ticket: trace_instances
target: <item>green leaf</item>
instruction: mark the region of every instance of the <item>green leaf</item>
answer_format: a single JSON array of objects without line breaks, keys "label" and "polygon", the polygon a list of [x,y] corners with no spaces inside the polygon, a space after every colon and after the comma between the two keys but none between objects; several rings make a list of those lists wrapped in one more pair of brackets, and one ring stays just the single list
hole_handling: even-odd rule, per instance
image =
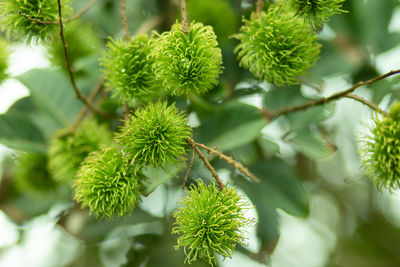
[{"label": "green leaf", "polygon": [[308,157],[314,159],[319,159],[324,158],[332,154],[336,150],[328,146],[328,145],[321,135],[316,131],[311,131],[308,129],[304,129],[301,131],[296,132],[296,136],[289,141],[296,146],[298,150]]},{"label": "green leaf", "polygon": [[246,193],[256,206],[260,208],[266,207],[274,209],[280,208],[290,214],[300,217],[306,217],[309,213],[309,206],[307,193],[295,173],[291,166],[279,159],[274,159],[270,160],[264,160],[255,165],[250,167],[250,171],[254,173],[261,181],[257,184],[248,182],[243,179],[236,179],[235,184],[239,185]]},{"label": "green leaf", "polygon": [[164,184],[170,180],[175,177],[181,168],[178,167],[174,165],[169,165],[163,168],[154,168],[148,167],[143,170],[143,174],[148,178],[146,179],[145,179],[143,183],[145,188],[142,193],[145,196],[147,196],[157,189],[157,187]]},{"label": "green leaf", "polygon": [[82,105],[82,103],[77,99],[69,81],[63,73],[47,69],[33,69],[23,74],[16,78],[28,88],[30,92],[35,105],[39,110],[44,111],[52,116],[57,121],[66,127],[69,123],[73,122]]},{"label": "green leaf", "polygon": [[[289,86],[291,87],[280,88],[276,88],[269,91],[264,94],[263,102],[266,108],[271,111],[275,111],[279,109],[291,106],[295,106],[300,105],[312,100],[311,98],[306,97],[302,94],[299,86]],[[318,123],[328,118],[333,115],[334,107],[332,103],[324,105],[309,108],[309,109],[292,113],[286,116],[289,121],[291,130],[294,131],[307,127],[311,124]]]},{"label": "green leaf", "polygon": [[224,151],[233,149],[251,142],[259,137],[262,129],[266,126],[266,121],[263,117],[259,109],[250,105],[237,102],[230,102],[217,110],[215,114],[204,119],[200,127],[196,129],[194,133],[196,141],[206,144],[211,147],[218,147],[219,150]]},{"label": "green leaf", "polygon": [[15,111],[0,115],[0,143],[12,148],[29,152],[42,153],[46,153],[46,144],[45,139],[42,133],[29,117],[23,113]]}]

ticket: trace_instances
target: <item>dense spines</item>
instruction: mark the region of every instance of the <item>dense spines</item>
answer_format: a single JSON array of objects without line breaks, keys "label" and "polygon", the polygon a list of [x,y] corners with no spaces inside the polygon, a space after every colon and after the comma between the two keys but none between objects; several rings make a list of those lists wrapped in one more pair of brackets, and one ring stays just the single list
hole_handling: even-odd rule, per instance
[{"label": "dense spines", "polygon": [[280,2],[287,7],[292,11],[298,16],[304,18],[306,22],[310,24],[314,28],[322,27],[324,23],[327,22],[332,15],[344,12],[341,8],[345,0],[284,0]]},{"label": "dense spines", "polygon": [[390,190],[399,189],[400,185],[400,120],[398,116],[393,116],[387,117],[375,114],[373,117],[374,124],[368,135],[364,138],[361,152],[362,164],[366,173],[376,185],[379,189],[386,188]]},{"label": "dense spines", "polygon": [[[44,22],[58,22],[58,6],[57,1],[51,0],[5,0],[0,2],[0,24],[3,30],[7,32],[12,37],[18,39],[26,38],[28,42],[35,41],[45,41],[49,40],[49,32],[59,26],[55,24],[49,23],[41,23]],[[71,9],[68,5],[70,1],[68,0],[62,0],[61,2],[63,9],[63,16],[71,14]]]},{"label": "dense spines", "polygon": [[8,75],[7,71],[9,63],[9,54],[10,52],[7,41],[3,39],[0,36],[0,85],[6,78],[7,80]]},{"label": "dense spines", "polygon": [[190,190],[186,191],[186,195],[182,200],[180,209],[172,215],[177,219],[172,233],[179,234],[178,241],[176,249],[183,247],[186,254],[185,262],[191,263],[199,258],[204,260],[215,267],[215,252],[225,257],[231,257],[234,249],[237,244],[244,244],[245,239],[245,233],[242,229],[246,226],[252,224],[252,221],[244,216],[244,211],[250,207],[249,203],[232,188],[226,188],[220,192],[214,182],[207,186],[199,179],[196,186],[191,184]]},{"label": "dense spines", "polygon": [[62,137],[54,136],[50,143],[48,168],[54,179],[59,182],[67,183],[73,180],[80,165],[89,153],[98,149],[101,144],[110,144],[112,140],[111,133],[105,125],[99,125],[95,120],[86,120],[80,124],[73,134]]},{"label": "dense spines", "polygon": [[218,77],[222,70],[222,55],[216,39],[216,36],[211,26],[205,26],[201,23],[192,22],[187,33],[183,29],[181,23],[176,23],[172,26],[171,30],[163,33],[154,42],[154,48],[151,53],[155,61],[154,69],[157,77],[162,83],[167,92],[173,95],[186,96],[202,94],[212,89],[218,82]]},{"label": "dense spines", "polygon": [[140,193],[143,177],[138,173],[133,170],[133,168],[119,150],[113,147],[103,147],[99,150],[91,153],[85,160],[77,173],[77,177],[74,181],[73,187],[75,191],[75,200],[83,205],[81,207],[88,207],[91,214],[93,214],[99,219],[110,219],[114,217],[125,217],[131,214],[136,207],[140,199]]},{"label": "dense spines", "polygon": [[310,27],[304,23],[302,19],[295,17],[285,9],[275,5],[270,7],[267,13],[263,12],[259,13],[253,13],[249,20],[244,19],[244,24],[241,28],[240,32],[234,36],[241,41],[235,50],[241,66],[249,70],[254,75],[259,78],[275,84],[276,86],[290,85],[298,83],[298,77],[305,74],[310,67],[315,64],[316,60],[319,58],[320,46],[317,41],[317,37]]},{"label": "dense spines", "polygon": [[116,140],[123,148],[125,154],[135,166],[142,167],[149,165],[152,167],[164,167],[167,163],[174,164],[178,163],[182,158],[185,153],[187,144],[187,139],[191,137],[191,129],[188,125],[188,121],[185,115],[179,111],[174,105],[168,106],[166,102],[159,102],[155,103],[150,103],[146,106],[136,111],[129,119],[121,129],[120,133],[116,134]]},{"label": "dense spines", "polygon": [[145,100],[158,95],[162,90],[160,84],[156,79],[153,68],[154,60],[149,57],[150,52],[152,49],[149,38],[145,35],[141,35],[128,42],[123,39],[120,39],[116,41],[110,38],[107,46],[108,48],[101,60],[101,64],[105,77],[108,90],[112,92],[113,96],[117,98],[122,102],[131,103],[133,99]]}]

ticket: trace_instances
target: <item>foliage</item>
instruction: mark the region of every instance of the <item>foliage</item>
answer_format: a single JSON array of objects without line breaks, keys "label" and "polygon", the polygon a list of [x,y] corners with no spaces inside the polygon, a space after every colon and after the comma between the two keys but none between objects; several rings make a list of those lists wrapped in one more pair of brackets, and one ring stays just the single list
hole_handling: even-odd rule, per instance
[{"label": "foliage", "polygon": [[166,102],[151,103],[135,112],[121,129],[121,132],[116,134],[116,140],[123,148],[124,152],[129,159],[131,163],[139,168],[149,165],[153,167],[159,166],[164,167],[167,163],[174,164],[178,163],[182,158],[186,150],[186,145],[187,139],[191,137],[191,128],[187,126],[188,121],[185,115],[179,111],[174,105],[168,106]]},{"label": "foliage", "polygon": [[215,184],[205,185],[200,178],[196,186],[192,185],[186,195],[181,201],[182,207],[172,215],[176,218],[176,226],[173,230],[173,233],[179,234],[177,249],[183,247],[187,256],[185,262],[191,263],[199,258],[207,261],[210,265],[215,266],[215,252],[225,257],[231,257],[236,244],[244,244],[245,239],[245,233],[242,229],[252,223],[252,220],[245,217],[244,213],[246,209],[250,209],[250,205],[234,188],[226,189],[219,191]]},{"label": "foliage", "polygon": [[211,26],[205,26],[201,23],[192,22],[186,34],[181,24],[177,22],[172,27],[170,31],[165,32],[157,37],[154,41],[154,47],[151,54],[155,61],[154,69],[156,73],[156,77],[161,81],[165,89],[172,95],[187,96],[205,93],[218,84],[218,77],[222,70],[222,58],[221,51],[218,45],[214,31]]},{"label": "foliage", "polygon": [[[49,40],[49,31],[57,26],[53,24],[36,22],[35,20],[46,22],[51,22],[58,21],[58,8],[57,1],[47,0],[6,0],[0,2],[0,24],[7,33],[14,38],[19,39],[26,39],[28,43],[41,40],[44,41]],[[69,0],[62,0],[62,5],[64,9],[63,16],[67,15],[71,13],[71,10],[69,6]]]},{"label": "foliage", "polygon": [[274,6],[269,9],[267,13],[253,13],[249,20],[243,19],[244,24],[241,28],[240,33],[234,36],[240,40],[240,44],[236,47],[235,52],[238,56],[240,65],[250,70],[252,74],[261,79],[264,79],[278,86],[289,85],[298,83],[298,77],[305,74],[308,69],[314,64],[318,58],[320,46],[317,42],[317,36],[311,29],[304,25],[303,20],[293,17],[293,14],[278,6]]},{"label": "foliage", "polygon": [[73,180],[80,165],[89,153],[98,149],[100,145],[104,144],[106,145],[111,143],[111,134],[105,125],[100,125],[93,119],[91,120],[87,120],[81,124],[72,135],[60,136],[58,134],[62,134],[63,130],[59,132],[51,139],[48,153],[49,157],[48,168],[54,179],[59,182],[69,183]]},{"label": "foliage", "polygon": [[74,181],[73,187],[75,190],[75,197],[76,201],[81,202],[83,207],[89,207],[91,213],[95,215],[98,219],[106,218],[110,219],[114,216],[125,216],[130,215],[137,205],[140,199],[140,192],[142,179],[141,175],[137,174],[129,163],[117,149],[113,147],[102,147],[100,150],[90,153],[83,163],[78,172]]},{"label": "foliage", "polygon": [[218,40],[221,44],[227,41],[229,36],[235,33],[237,29],[238,25],[237,16],[232,6],[225,0],[189,0],[187,4],[188,12],[193,20],[201,22],[205,25],[209,25],[213,27]]},{"label": "foliage", "polygon": [[131,103],[133,99],[141,100],[145,100],[155,96],[162,91],[160,85],[157,81],[153,70],[154,60],[148,58],[152,49],[149,38],[145,35],[141,35],[128,42],[122,39],[117,40],[109,39],[108,45],[108,49],[101,60],[101,65],[107,81],[108,90],[112,92],[115,97],[119,99],[122,103],[126,102]]}]

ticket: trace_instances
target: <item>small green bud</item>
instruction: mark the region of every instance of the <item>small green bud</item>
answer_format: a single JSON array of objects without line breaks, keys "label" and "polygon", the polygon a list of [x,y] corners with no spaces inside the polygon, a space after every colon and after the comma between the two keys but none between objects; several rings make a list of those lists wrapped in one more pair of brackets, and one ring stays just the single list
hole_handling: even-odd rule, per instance
[{"label": "small green bud", "polygon": [[77,171],[80,165],[89,153],[98,149],[101,144],[110,144],[112,141],[112,136],[106,125],[99,125],[95,120],[86,120],[79,125],[72,135],[65,136],[60,138],[56,136],[50,141],[49,152],[48,151],[49,157],[48,168],[54,179],[59,182],[71,182],[75,177]]},{"label": "small green bud", "polygon": [[44,195],[55,188],[55,184],[46,168],[48,161],[46,155],[31,153],[22,153],[18,155],[14,175],[15,182],[18,190],[23,193],[36,197]]},{"label": "small green bud", "polygon": [[342,5],[345,0],[281,0],[281,3],[289,8],[290,10],[294,12],[296,16],[300,16],[304,18],[307,23],[311,24],[313,28],[317,28],[322,26],[326,22],[327,22],[332,15],[344,12],[344,11],[340,9]]},{"label": "small green bud", "polygon": [[[69,60],[72,67],[75,72],[77,71],[76,66],[77,61],[81,59],[89,56],[94,55],[99,51],[102,45],[99,38],[97,37],[92,25],[83,22],[79,20],[75,20],[68,23],[65,27],[64,32],[66,41],[67,39]],[[57,67],[61,67],[63,70],[67,71],[65,63],[64,48],[59,36],[58,29],[53,33],[53,37],[52,41],[47,44],[47,51],[49,60],[53,65]]]},{"label": "small green bud", "polygon": [[390,117],[394,119],[400,119],[400,102],[397,102],[393,104],[390,109],[389,112]]},{"label": "small green bud", "polygon": [[[38,21],[47,22],[52,21],[50,22],[58,21],[58,3],[54,0],[4,0],[0,2],[0,24],[3,30],[5,31],[14,38],[19,39],[26,38],[28,43],[32,41],[45,41],[49,40],[49,32],[60,26],[53,24],[36,22]],[[68,6],[71,0],[61,0],[63,15],[64,16],[71,14],[72,9]]]},{"label": "small green bud", "polygon": [[158,79],[162,82],[166,90],[172,95],[185,96],[204,93],[208,91],[218,84],[218,77],[222,70],[222,54],[217,42],[216,37],[211,26],[205,26],[201,23],[191,22],[188,33],[185,33],[181,24],[177,23],[173,25],[171,30],[160,35],[158,39],[154,41],[154,48],[152,51],[152,56],[155,60],[155,64],[154,68]]},{"label": "small green bud", "polygon": [[179,111],[174,105],[168,106],[166,102],[149,103],[147,106],[137,110],[130,118],[121,129],[120,133],[116,134],[116,140],[123,148],[125,154],[135,166],[141,167],[149,165],[153,167],[159,166],[164,167],[166,163],[176,164],[182,157],[185,153],[187,144],[187,140],[192,134],[191,129],[188,125],[188,121],[185,115]]},{"label": "small green bud", "polygon": [[317,36],[311,29],[302,19],[295,17],[289,12],[276,5],[272,5],[269,9],[267,13],[263,12],[259,14],[253,13],[249,20],[243,19],[244,24],[241,28],[241,32],[234,36],[240,40],[240,44],[236,47],[235,52],[238,56],[240,65],[250,70],[251,73],[257,77],[265,80],[278,86],[290,85],[298,83],[298,77],[305,74],[308,69],[313,65],[319,57],[320,47],[317,41]]},{"label": "small green bud", "polygon": [[199,258],[204,260],[215,267],[215,252],[225,257],[231,257],[236,244],[244,244],[245,239],[245,232],[241,228],[252,224],[254,220],[244,217],[245,210],[250,208],[250,204],[232,188],[223,190],[219,192],[217,186],[213,183],[207,186],[199,179],[196,186],[192,185],[186,195],[181,201],[182,207],[172,215],[176,218],[176,227],[173,228],[172,233],[179,234],[177,248],[183,247],[186,254],[185,262],[191,263],[195,261]]},{"label": "small green bud", "polygon": [[144,100],[153,97],[161,91],[160,85],[157,81],[153,70],[154,60],[148,56],[151,50],[149,39],[146,35],[141,35],[129,42],[122,39],[116,41],[110,38],[107,45],[108,49],[101,60],[102,69],[105,75],[107,88],[112,92],[114,96],[122,102],[130,103],[134,99]]},{"label": "small green bud", "polygon": [[131,214],[136,207],[140,199],[140,193],[142,176],[135,173],[129,163],[117,149],[113,147],[102,147],[101,150],[93,152],[87,157],[80,167],[73,185],[75,192],[75,201],[82,203],[82,207],[89,207],[90,213],[95,215],[99,219],[117,217],[124,217]]},{"label": "small green bud", "polygon": [[384,117],[377,115],[373,116],[374,125],[370,132],[363,141],[363,146],[361,150],[361,154],[362,164],[366,173],[376,185],[379,189],[386,188],[390,190],[400,188],[400,121],[398,117]]},{"label": "small green bud", "polygon": [[212,26],[217,36],[219,42],[227,41],[229,36],[233,34],[237,31],[238,21],[236,13],[229,1],[225,0],[188,0],[187,3],[188,14],[190,14],[190,18],[196,21],[201,21],[204,25],[208,25]]},{"label": "small green bud", "polygon": [[0,83],[2,83],[6,78],[7,80],[8,75],[7,71],[9,62],[8,63],[9,58],[10,50],[9,52],[8,43],[2,38],[0,38]]}]

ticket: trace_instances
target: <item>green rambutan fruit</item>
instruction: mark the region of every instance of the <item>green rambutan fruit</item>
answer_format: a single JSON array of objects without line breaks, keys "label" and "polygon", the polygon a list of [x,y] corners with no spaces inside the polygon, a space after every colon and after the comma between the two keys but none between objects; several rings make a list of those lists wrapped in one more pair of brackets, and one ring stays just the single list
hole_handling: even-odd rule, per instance
[{"label": "green rambutan fruit", "polygon": [[[397,189],[400,187],[400,118],[397,111],[392,110],[389,117],[374,114],[373,119],[374,124],[368,135],[364,138],[361,153],[362,164],[366,174],[376,185],[379,189],[386,188],[390,190]],[[398,106],[395,104],[394,109],[398,110]]]},{"label": "green rambutan fruit", "polygon": [[8,78],[8,75],[7,71],[9,63],[9,61],[8,63],[10,51],[9,50],[7,41],[2,38],[0,38],[0,83],[1,83],[6,79]]},{"label": "green rambutan fruit", "polygon": [[54,179],[59,182],[70,182],[74,179],[79,166],[90,152],[98,150],[100,145],[104,144],[107,145],[112,143],[112,136],[107,126],[98,124],[95,120],[91,119],[82,122],[76,129],[73,134],[61,137],[54,136],[50,142],[48,156],[49,160],[48,164],[48,168]]},{"label": "green rambutan fruit", "polygon": [[78,170],[77,177],[74,181],[73,186],[75,193],[75,200],[83,205],[81,206],[90,208],[90,213],[95,215],[99,219],[105,218],[110,219],[114,217],[124,217],[130,215],[134,210],[139,202],[143,176],[135,171],[120,151],[113,147],[102,147],[100,150],[90,153]]},{"label": "green rambutan fruit", "polygon": [[189,13],[191,19],[201,22],[205,25],[209,25],[212,26],[217,36],[218,41],[222,42],[227,41],[229,36],[233,34],[237,31],[238,21],[236,13],[232,6],[229,2],[229,0],[188,0],[187,3],[188,15]]},{"label": "green rambutan fruit", "polygon": [[[97,37],[96,33],[91,24],[85,23],[79,20],[74,20],[65,25],[64,33],[66,41],[68,45],[68,54],[70,63],[73,70],[76,71],[76,62],[83,58],[93,55],[96,55],[101,48],[102,45],[99,38]],[[47,52],[49,60],[53,65],[57,67],[61,67],[63,70],[67,71],[65,63],[64,48],[57,31],[53,32],[52,41],[47,44]]]},{"label": "green rambutan fruit", "polygon": [[218,77],[222,70],[222,54],[217,42],[216,37],[211,26],[205,26],[201,23],[191,23],[187,33],[185,33],[181,24],[177,22],[172,26],[171,30],[163,33],[154,42],[154,48],[151,54],[155,61],[154,69],[157,77],[162,83],[167,92],[173,95],[186,96],[205,93],[218,84]]},{"label": "green rambutan fruit", "polygon": [[[49,32],[60,26],[56,24],[42,23],[37,21],[48,22],[58,22],[58,3],[54,0],[4,0],[0,2],[0,24],[7,34],[17,39],[26,38],[28,43],[32,41],[45,41],[49,40]],[[61,0],[62,8],[63,16],[71,15],[72,10],[69,6],[70,0]]]},{"label": "green rambutan fruit", "polygon": [[305,74],[308,69],[313,65],[319,57],[320,47],[317,41],[317,36],[305,22],[291,13],[277,5],[272,5],[267,12],[253,13],[249,20],[243,19],[244,24],[241,28],[240,32],[234,36],[241,42],[235,49],[240,65],[247,69],[258,78],[263,79],[278,86],[290,85],[298,83],[298,77]]},{"label": "green rambutan fruit", "polygon": [[156,103],[150,103],[146,106],[137,110],[130,118],[121,129],[121,132],[116,134],[115,138],[122,147],[123,151],[132,163],[140,168],[145,166],[158,167],[156,166],[164,167],[166,163],[177,164],[185,153],[187,145],[187,139],[191,137],[192,133],[191,129],[188,125],[187,117],[177,109],[174,105],[168,106],[166,102],[158,102]]},{"label": "green rambutan fruit", "polygon": [[186,195],[180,202],[182,206],[173,215],[176,219],[175,227],[173,228],[172,233],[179,234],[176,249],[183,247],[186,255],[185,263],[191,263],[195,261],[199,258],[207,261],[210,265],[215,266],[215,252],[225,257],[231,257],[236,244],[244,244],[245,239],[245,232],[242,228],[252,224],[253,220],[245,217],[244,212],[250,208],[250,204],[232,188],[219,191],[214,182],[207,186],[199,178],[196,185],[191,185],[189,191],[186,191]]},{"label": "green rambutan fruit", "polygon": [[102,69],[105,75],[106,83],[108,90],[112,92],[113,96],[120,100],[120,101],[129,103],[134,99],[145,100],[155,96],[161,91],[161,86],[156,79],[153,68],[154,60],[148,56],[152,49],[149,38],[145,35],[141,35],[128,42],[122,38],[116,41],[110,38],[107,45],[108,49],[104,54],[101,63]]},{"label": "green rambutan fruit", "polygon": [[313,28],[317,28],[322,26],[326,22],[327,22],[332,15],[344,12],[341,8],[345,0],[282,0],[281,3],[286,6],[292,11],[293,11],[296,16],[300,16],[304,18],[306,22],[310,24]]},{"label": "green rambutan fruit", "polygon": [[46,155],[33,153],[20,153],[17,157],[14,175],[14,179],[16,186],[19,191],[28,195],[35,196],[42,196],[49,192],[50,190],[54,190],[56,184],[55,183],[46,168],[48,160]]}]

